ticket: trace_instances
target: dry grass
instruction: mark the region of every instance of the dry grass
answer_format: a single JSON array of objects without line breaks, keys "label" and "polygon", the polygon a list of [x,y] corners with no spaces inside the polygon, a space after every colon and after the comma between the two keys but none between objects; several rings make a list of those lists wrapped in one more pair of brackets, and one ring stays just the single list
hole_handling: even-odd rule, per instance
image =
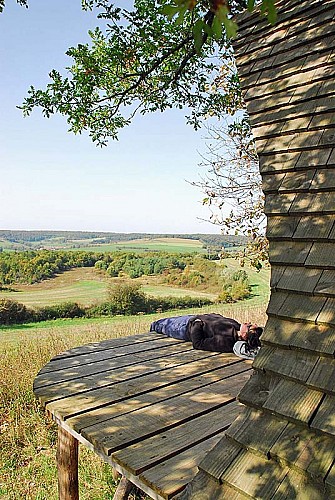
[{"label": "dry grass", "polygon": [[[59,352],[77,345],[109,338],[134,334],[147,331],[151,321],[156,319],[159,315],[151,315],[95,321],[85,320],[54,322],[52,326],[44,327],[31,325],[25,329],[8,329],[0,331],[1,378],[0,383],[0,498],[6,500],[57,500],[57,478],[55,454],[56,434],[56,426],[45,417],[33,395],[32,388],[33,381],[40,368]],[[93,453],[81,446],[80,459],[80,499],[105,500],[112,499],[115,487],[109,466],[105,464]],[[251,309],[235,305],[216,308],[216,312],[235,317],[243,322],[250,318],[260,324],[265,324],[265,306]],[[185,314],[192,312],[209,312],[211,308],[204,308],[200,310],[185,311]],[[178,313],[171,311],[170,316]]]}]

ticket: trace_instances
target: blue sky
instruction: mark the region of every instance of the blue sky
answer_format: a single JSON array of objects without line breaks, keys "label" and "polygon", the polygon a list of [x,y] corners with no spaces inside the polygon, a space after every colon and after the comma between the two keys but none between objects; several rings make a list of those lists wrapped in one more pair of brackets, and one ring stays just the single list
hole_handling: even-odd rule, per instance
[{"label": "blue sky", "polygon": [[202,192],[185,181],[196,180],[203,171],[198,165],[201,161],[200,153],[205,151],[205,129],[196,132],[186,124],[183,111],[172,110],[165,113],[137,117],[131,126],[120,132],[119,141],[111,141],[107,148],[97,148],[86,135],[76,136],[68,132],[65,119],[57,115],[48,120],[42,117],[39,110],[35,110],[30,118],[24,118],[16,106],[21,103],[30,85],[43,89],[48,80],[48,73],[53,68],[63,70],[70,62],[65,53],[68,47],[87,41],[87,30],[96,26],[97,22],[93,15],[81,11],[80,0],[30,0],[29,10],[18,6],[14,0],[7,0],[5,11],[0,16],[0,93],[1,133],[0,150],[0,229],[21,229],[90,230],[115,232],[190,233],[220,233],[219,228],[201,220],[209,217],[209,210],[201,204]]}]

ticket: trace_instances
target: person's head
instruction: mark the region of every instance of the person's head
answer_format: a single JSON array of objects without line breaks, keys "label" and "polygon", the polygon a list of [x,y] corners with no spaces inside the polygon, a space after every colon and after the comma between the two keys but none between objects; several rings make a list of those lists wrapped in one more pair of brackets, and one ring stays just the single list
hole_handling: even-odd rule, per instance
[{"label": "person's head", "polygon": [[260,336],[261,336],[263,332],[263,328],[258,326],[257,324],[247,323],[243,323],[240,329],[239,336],[242,340],[247,341],[250,347],[253,348],[260,347]]},{"label": "person's head", "polygon": [[247,339],[246,339],[248,343],[251,348],[256,348],[261,346],[260,339],[261,336],[263,332],[263,328],[258,326],[259,325],[253,324],[255,325],[250,325],[247,335]]}]

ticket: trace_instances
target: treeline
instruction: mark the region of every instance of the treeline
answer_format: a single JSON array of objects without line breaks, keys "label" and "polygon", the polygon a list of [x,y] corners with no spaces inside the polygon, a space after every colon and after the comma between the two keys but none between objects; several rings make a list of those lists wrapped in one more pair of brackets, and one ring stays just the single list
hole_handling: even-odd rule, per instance
[{"label": "treeline", "polygon": [[187,264],[192,262],[192,257],[187,255],[170,254],[165,252],[149,252],[144,255],[135,253],[121,252],[116,253],[104,254],[101,259],[94,264],[96,268],[105,270],[107,275],[113,277],[121,277],[125,275],[132,279],[140,277],[144,275],[160,275],[166,272],[170,272],[173,270],[184,270]]},{"label": "treeline", "polygon": [[199,307],[211,304],[211,300],[206,298],[190,297],[162,297],[158,298],[147,295],[142,292],[139,285],[134,283],[121,283],[110,286],[107,300],[101,304],[89,306],[83,306],[75,302],[67,302],[56,305],[47,306],[36,308],[30,308],[19,302],[8,299],[0,299],[0,325],[5,325],[25,323],[68,318],[77,318],[84,317],[88,318],[101,317],[110,317],[118,315],[124,315],[145,314],[157,312],[162,312],[173,309],[181,309]]},{"label": "treeline", "polygon": [[30,231],[8,230],[0,230],[0,240],[3,240],[18,244],[43,242],[49,239],[49,244],[54,239],[62,239],[64,243],[82,239],[83,243],[87,240],[93,240],[92,244],[110,243],[114,243],[139,239],[162,238],[181,238],[201,241],[203,245],[217,248],[228,247],[245,244],[247,239],[243,236],[237,235],[207,234],[198,233],[190,234],[173,234],[135,233],[116,233],[96,232],[74,231]]},{"label": "treeline", "polygon": [[17,283],[30,284],[54,277],[57,274],[75,267],[92,267],[101,256],[101,254],[96,255],[89,252],[53,251],[42,250],[38,251],[6,252],[0,252],[0,285],[9,285]]},{"label": "treeline", "polygon": [[77,267],[95,267],[106,272],[109,277],[127,276],[132,279],[145,275],[158,275],[173,269],[183,270],[192,260],[191,255],[171,254],[164,252],[149,252],[144,255],[140,254],[125,252],[98,253],[82,251],[46,250],[38,250],[34,251],[12,252],[0,252],[0,285],[11,285],[17,283],[30,284],[54,277],[58,273]]}]

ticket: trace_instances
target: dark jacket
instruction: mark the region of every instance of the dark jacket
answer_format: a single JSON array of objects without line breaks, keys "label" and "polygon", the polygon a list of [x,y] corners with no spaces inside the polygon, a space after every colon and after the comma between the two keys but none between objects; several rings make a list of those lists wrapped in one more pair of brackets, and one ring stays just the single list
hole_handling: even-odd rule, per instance
[{"label": "dark jacket", "polygon": [[221,352],[233,352],[233,347],[238,338],[238,332],[240,329],[241,324],[231,318],[227,318],[219,314],[209,313],[211,314],[205,314],[197,315],[190,319],[187,326],[186,339],[192,341],[193,347],[196,349]]}]

